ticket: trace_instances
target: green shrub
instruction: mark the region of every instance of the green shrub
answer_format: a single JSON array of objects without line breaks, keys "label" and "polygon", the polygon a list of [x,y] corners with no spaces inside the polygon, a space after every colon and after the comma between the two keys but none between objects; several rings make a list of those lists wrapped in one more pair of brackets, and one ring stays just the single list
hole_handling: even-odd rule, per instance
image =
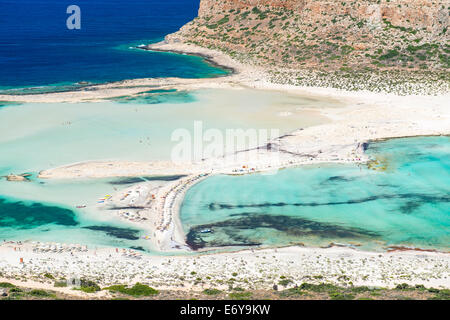
[{"label": "green shrub", "polygon": [[285,290],[282,291],[278,294],[282,297],[300,296],[308,294],[306,292],[301,290],[297,287],[296,288],[292,288]]},{"label": "green shrub", "polygon": [[385,54],[379,57],[380,60],[386,60],[391,59],[399,55],[399,52],[397,50],[393,49],[391,50],[390,50]]},{"label": "green shrub", "polygon": [[332,300],[352,300],[356,297],[354,295],[350,294],[348,294],[340,292],[330,292],[329,295]]},{"label": "green shrub", "polygon": [[429,299],[431,300],[450,300],[450,290],[448,289],[441,289],[443,290],[439,290],[439,292],[433,297]]},{"label": "green shrub", "polygon": [[417,290],[421,290],[421,291],[426,289],[424,285],[415,285],[415,289]]},{"label": "green shrub", "polygon": [[234,300],[247,300],[251,298],[252,294],[251,292],[234,292],[229,294],[229,297]]},{"label": "green shrub", "polygon": [[100,291],[96,289],[98,288],[92,287],[80,287],[80,289],[78,289],[86,293],[94,293]]},{"label": "green shrub", "polygon": [[227,17],[225,17],[223,18],[216,23],[219,25],[224,24],[228,22],[229,22],[229,18]]},{"label": "green shrub", "polygon": [[304,290],[316,292],[321,292],[336,291],[340,289],[340,288],[336,286],[331,284],[327,284],[323,283],[318,285],[306,283],[304,283],[298,287],[302,290]]},{"label": "green shrub", "polygon": [[67,287],[67,283],[64,281],[58,281],[54,283],[54,287]]},{"label": "green shrub", "polygon": [[44,290],[36,289],[34,289],[29,292],[29,295],[37,297],[55,297],[55,295],[51,293]]},{"label": "green shrub", "polygon": [[148,296],[155,295],[159,294],[159,291],[146,285],[140,284],[141,283],[136,283],[133,287],[129,288],[123,285],[116,285],[105,288],[105,289],[110,291],[111,292],[117,292],[128,295],[135,296]]},{"label": "green shrub", "polygon": [[362,286],[360,287],[352,287],[351,290],[353,293],[362,293],[372,291],[375,289],[371,289],[366,286]]},{"label": "green shrub", "polygon": [[0,288],[14,288],[15,286],[13,284],[5,282],[1,282],[0,284]]},{"label": "green shrub", "polygon": [[285,287],[289,285],[291,282],[292,284],[292,280],[288,279],[283,279],[279,281],[278,284],[283,286]]},{"label": "green shrub", "polygon": [[412,290],[413,288],[408,285],[409,284],[403,283],[398,285],[397,285],[395,289],[400,290]]},{"label": "green shrub", "polygon": [[23,290],[19,288],[15,287],[9,290],[9,295],[8,299],[15,300],[20,300],[21,298],[25,296],[25,294]]},{"label": "green shrub", "polygon": [[100,286],[94,282],[89,280],[81,279],[80,288],[80,290],[86,293],[94,293],[101,290]]},{"label": "green shrub", "polygon": [[263,12],[257,7],[255,7],[252,9],[252,13],[255,14],[259,15]]},{"label": "green shrub", "polygon": [[211,288],[213,289],[205,289],[203,292],[204,294],[209,295],[217,295],[222,293],[222,291],[217,289]]}]

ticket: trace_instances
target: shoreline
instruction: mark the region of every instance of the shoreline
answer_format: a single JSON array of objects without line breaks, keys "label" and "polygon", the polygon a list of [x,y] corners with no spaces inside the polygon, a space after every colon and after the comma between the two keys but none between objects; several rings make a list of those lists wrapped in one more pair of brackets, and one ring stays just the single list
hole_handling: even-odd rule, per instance
[{"label": "shoreline", "polygon": [[[21,281],[29,280],[50,283],[44,274],[51,274],[56,280],[80,277],[94,280],[103,286],[118,284],[133,284],[137,282],[145,283],[161,290],[171,289],[199,291],[209,287],[224,288],[228,286],[220,282],[237,272],[234,283],[247,289],[270,289],[279,279],[280,275],[287,275],[294,280],[293,285],[299,285],[303,282],[319,282],[342,284],[363,285],[392,288],[401,283],[407,283],[411,285],[423,285],[442,288],[450,288],[450,255],[446,253],[409,251],[389,252],[370,252],[341,247],[321,248],[311,248],[296,246],[277,248],[248,249],[236,252],[215,253],[192,256],[162,256],[133,254],[130,249],[117,252],[112,248],[93,249],[73,255],[67,252],[35,252],[31,243],[27,242],[20,244],[11,241],[0,244],[0,268],[2,282],[12,278]],[[196,281],[199,276],[203,278],[201,282]]]},{"label": "shoreline", "polygon": [[[217,175],[236,175],[259,174],[272,169],[271,166],[252,171],[240,172],[234,172],[229,168],[221,168],[212,170],[212,165],[200,168],[191,167],[190,172],[184,171],[175,172],[186,176],[171,182],[156,190],[141,188],[140,183],[136,185],[139,190],[139,194],[148,200],[153,195],[154,199],[148,201],[148,205],[144,205],[139,209],[142,216],[146,218],[144,222],[133,222],[140,228],[154,235],[149,239],[152,248],[159,252],[170,253],[187,253],[192,252],[209,254],[219,250],[224,253],[237,252],[248,249],[244,247],[237,250],[229,250],[225,247],[207,248],[193,251],[186,243],[186,234],[183,229],[180,218],[180,209],[186,193],[195,185],[207,178]],[[379,141],[384,141],[392,139],[402,139],[413,138],[410,136],[391,137],[368,140],[358,143],[357,149],[361,152],[356,155],[357,159],[340,159],[333,161],[329,159],[314,159],[298,162],[291,161],[287,164],[277,166],[275,170],[281,170],[309,165],[331,164],[341,164],[356,165],[367,163],[370,159],[365,153],[365,145]],[[399,244],[397,245],[383,245],[383,252],[389,252],[394,247],[398,247],[399,251],[403,250],[436,252],[446,254],[446,251],[434,248],[423,248]],[[97,165],[98,161],[68,165],[68,168],[74,167],[75,172],[80,175],[79,165],[86,166],[97,174],[101,173],[99,167],[91,168],[91,164]],[[120,195],[131,192],[120,190],[105,202],[105,207],[115,202]],[[44,179],[77,179],[74,177],[65,175],[61,177],[52,177],[51,169],[49,173],[45,173]],[[127,202],[121,205],[131,207],[136,204],[135,198],[129,197]],[[256,247],[253,249],[280,248],[286,246],[268,246]],[[163,167],[159,175],[164,175],[176,173],[166,171],[167,167]],[[432,135],[422,135],[414,137],[422,137],[443,136],[438,134]],[[111,161],[104,165],[107,169],[111,169]],[[137,176],[144,175],[143,171],[129,176]],[[117,177],[122,175],[105,175],[100,177]],[[126,167],[128,163],[120,163],[119,167]],[[329,246],[338,245],[343,245],[331,242]],[[306,246],[311,249],[319,248],[314,246]],[[347,247],[354,247],[349,244],[342,244]],[[146,164],[138,164],[141,168]],[[114,207],[108,209],[114,212]],[[375,250],[367,252],[381,252]],[[99,177],[86,177],[90,179]],[[171,163],[165,164],[170,167]],[[131,190],[136,187],[131,186]]]},{"label": "shoreline", "polygon": [[[261,90],[275,90],[302,95],[317,95],[334,98],[346,102],[346,108],[322,110],[323,114],[332,119],[331,123],[297,130],[274,141],[282,151],[282,158],[274,158],[273,153],[266,149],[249,150],[245,154],[256,159],[253,165],[260,172],[296,166],[323,163],[364,163],[367,159],[361,149],[363,142],[417,136],[450,135],[450,112],[446,106],[450,95],[436,96],[400,96],[389,94],[345,91],[327,88],[313,88],[274,84],[264,80],[263,73],[255,68],[242,66],[223,54],[202,48],[199,52],[209,52],[214,62],[235,67],[235,74],[209,79],[183,79],[175,78],[153,79],[136,79],[95,86],[96,90],[11,97],[12,101],[39,102],[94,102],[117,96],[138,94],[150,89],[163,88],[181,88],[187,90],[202,88],[226,88],[245,87]],[[174,253],[185,246],[181,223],[179,219],[179,210],[185,193],[192,185],[182,183],[203,174],[247,174],[252,172],[233,171],[243,167],[241,160],[232,159],[236,155],[229,155],[221,159],[226,165],[216,170],[216,158],[179,169],[168,163],[146,163],[147,167],[142,167],[143,163],[133,162],[92,161],[68,165],[40,172],[40,178],[64,179],[121,176],[126,172],[139,175],[151,169],[153,174],[187,173],[188,177],[181,179],[182,185],[175,181],[158,190],[157,199],[143,214],[151,220],[145,223],[145,229],[155,233],[151,243],[163,253]],[[277,256],[277,267],[285,272],[289,270],[303,279],[310,268],[313,275],[325,272],[327,281],[336,281],[337,270],[329,271],[335,267],[325,263],[319,266],[314,263],[317,254],[329,257],[336,253],[354,256],[361,264],[365,256],[373,257],[375,262],[368,269],[378,276],[367,281],[357,277],[362,271],[352,273],[352,265],[347,266],[354,283],[374,285],[385,283],[391,285],[402,278],[392,274],[391,270],[377,264],[378,259],[396,260],[396,264],[390,264],[391,268],[402,265],[401,258],[406,256],[413,259],[409,271],[415,278],[410,283],[422,284],[427,276],[441,274],[438,280],[425,282],[450,287],[448,271],[449,255],[444,252],[419,252],[424,256],[436,258],[439,264],[448,266],[444,271],[427,271],[419,276],[415,276],[416,262],[423,262],[414,248],[408,251],[380,252],[361,251],[348,248],[321,248],[291,246],[284,248],[261,248],[258,253],[267,257]],[[155,266],[164,270],[175,259],[183,262],[178,265],[178,269],[197,268],[193,263],[203,259],[212,264],[220,260],[222,268],[216,279],[232,269],[238,270],[241,265],[235,261],[236,257],[249,261],[253,260],[254,250],[245,249],[236,252],[204,253],[193,256],[183,256],[171,255],[167,257],[150,255],[140,258],[151,264],[153,259],[161,263]],[[100,269],[99,254],[91,252],[83,258],[95,267],[85,270],[87,276],[96,274],[100,270],[108,270],[115,281],[130,283],[137,279],[116,272],[116,264],[123,266],[125,271],[130,263],[129,258],[111,258],[113,248],[104,248],[99,250],[104,261],[112,264]],[[5,250],[6,264],[2,266],[20,274],[27,270],[33,272],[16,264],[13,260],[18,258],[16,251]],[[29,260],[40,261],[45,266],[51,265],[52,254],[41,256],[31,254]],[[169,275],[153,285],[160,287],[173,282],[170,278],[178,279],[176,269]],[[259,261],[255,270],[263,266],[269,270],[276,266]],[[184,44],[159,44],[168,48],[186,48]],[[290,260],[297,267],[303,265],[305,274],[290,268]],[[300,253],[309,258],[305,261],[297,259]],[[383,279],[383,271],[395,280]],[[134,273],[139,274],[139,269],[133,260]],[[265,277],[260,275],[251,280],[258,281]],[[428,270],[428,264],[424,263],[420,267]],[[158,231],[159,224],[167,227]],[[70,261],[71,256],[65,256],[66,261]],[[60,266],[57,272],[65,272]],[[204,268],[210,272],[206,263]],[[82,271],[84,266],[77,265]],[[36,270],[43,270],[38,265]]]},{"label": "shoreline", "polygon": [[138,95],[150,90],[163,89],[182,88],[186,87],[188,91],[197,88],[226,88],[239,83],[243,80],[242,76],[253,78],[252,73],[249,68],[238,63],[224,54],[217,51],[207,49],[196,46],[192,46],[179,48],[177,46],[173,48],[168,44],[161,42],[148,45],[144,47],[137,48],[142,50],[193,56],[197,56],[205,60],[205,62],[217,67],[226,71],[231,71],[231,73],[207,78],[179,78],[175,77],[161,78],[149,78],[127,79],[119,81],[106,82],[98,84],[92,84],[71,90],[57,92],[21,94],[17,95],[11,94],[0,94],[0,101],[26,103],[70,103],[93,102],[99,102],[122,96],[131,96]]},{"label": "shoreline", "polygon": [[[33,92],[16,94],[12,93],[8,93],[0,94],[0,96],[4,98],[8,96],[14,98],[30,96],[48,95],[60,93],[63,94],[83,91],[92,89],[94,90],[106,86],[119,86],[122,84],[137,81],[164,79],[169,79],[167,78],[155,77],[157,78],[144,78],[126,79],[114,81],[107,81],[95,83],[87,83],[85,84],[78,82],[72,84],[60,85],[53,84],[38,86],[29,86],[6,89],[6,91],[21,90],[29,90],[41,88],[57,88],[68,87],[70,88],[55,91],[43,92]],[[134,47],[135,49],[149,51],[164,53],[170,53],[182,55],[195,56],[201,58],[208,64],[216,68],[229,72],[222,75],[217,75],[206,78],[179,78],[175,77],[171,79],[188,80],[198,80],[219,79],[224,77],[228,77],[239,74],[239,72],[235,65],[231,65],[226,63],[221,63],[214,54],[189,52],[175,49],[171,50],[167,49],[161,49],[156,47],[164,43],[164,41],[155,43],[144,46],[140,46]],[[0,99],[0,101],[18,101],[16,100],[4,100]]]},{"label": "shoreline", "polygon": [[157,45],[165,42],[160,43],[150,44],[146,46],[142,47],[136,47],[136,49],[141,49],[141,50],[157,52],[166,53],[172,53],[182,55],[194,56],[202,58],[205,61],[212,66],[230,72],[230,74],[219,75],[213,78],[227,77],[231,75],[235,75],[239,73],[235,66],[226,65],[216,61],[216,59],[213,55],[209,55],[204,53],[197,53],[187,52],[179,50],[174,49],[174,50],[166,50],[158,48]]}]

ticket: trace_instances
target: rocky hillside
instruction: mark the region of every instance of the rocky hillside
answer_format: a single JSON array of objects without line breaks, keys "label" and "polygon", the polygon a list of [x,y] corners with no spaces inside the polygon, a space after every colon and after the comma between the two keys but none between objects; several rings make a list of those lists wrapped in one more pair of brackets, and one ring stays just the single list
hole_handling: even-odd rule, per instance
[{"label": "rocky hillside", "polygon": [[[446,0],[356,0],[351,1],[315,0],[201,0],[199,16],[176,33],[167,37],[167,41],[181,41],[221,50],[243,62],[263,67],[270,72],[275,81],[306,85],[324,85],[349,89],[359,89],[386,90],[408,80],[408,85],[403,89],[407,91],[410,86],[440,86],[440,90],[448,91],[450,61],[449,22],[450,2]],[[390,81],[380,81],[388,76]]]}]

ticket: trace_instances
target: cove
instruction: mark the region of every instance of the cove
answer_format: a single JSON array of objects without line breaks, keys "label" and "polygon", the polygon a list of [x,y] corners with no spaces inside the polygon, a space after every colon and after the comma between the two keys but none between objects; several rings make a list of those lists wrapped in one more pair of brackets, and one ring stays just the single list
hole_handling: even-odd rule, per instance
[{"label": "cove", "polygon": [[[448,250],[450,241],[450,137],[418,137],[397,139],[370,143],[367,150],[368,154],[382,164],[382,170],[367,166],[360,167],[352,165],[315,165],[282,170],[271,176],[257,174],[242,176],[214,176],[201,182],[188,191],[181,208],[181,220],[190,246],[194,249],[230,246],[242,247],[259,245],[276,246],[302,243],[313,246],[323,246],[333,242],[357,245],[369,250],[380,250],[388,246],[399,245],[432,249]],[[206,229],[210,229],[212,233],[201,233]]]}]

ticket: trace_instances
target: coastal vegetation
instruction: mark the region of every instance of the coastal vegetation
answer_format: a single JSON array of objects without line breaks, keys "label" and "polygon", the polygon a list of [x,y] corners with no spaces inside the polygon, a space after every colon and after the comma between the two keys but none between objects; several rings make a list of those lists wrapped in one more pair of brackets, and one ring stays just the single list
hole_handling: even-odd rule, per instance
[{"label": "coastal vegetation", "polygon": [[4,283],[0,283],[0,290],[0,300],[52,300],[64,297],[60,294],[57,294],[56,292],[39,289],[32,289],[19,287],[14,285],[10,283],[2,282]]},{"label": "coastal vegetation", "polygon": [[212,296],[217,295],[222,293],[222,291],[217,289],[211,288],[213,289],[205,289],[203,292],[204,294]]},{"label": "coastal vegetation", "polygon": [[[121,299],[181,299],[194,299],[243,300],[252,299],[261,300],[265,299],[276,300],[359,300],[450,300],[450,289],[427,288],[422,285],[413,286],[403,283],[392,289],[378,287],[358,286],[340,286],[328,283],[321,283],[317,284],[307,283],[280,290],[275,286],[273,290],[245,290],[241,288],[235,288],[227,292],[212,287],[201,292],[193,291],[160,291],[136,282],[135,286],[116,285],[101,289],[111,294],[98,296],[93,292],[89,292],[83,299]],[[48,300],[63,299],[80,299],[79,296],[63,294],[61,292],[37,289],[30,289],[19,287],[9,283],[1,283],[4,293],[0,300],[25,300],[44,299]]]},{"label": "coastal vegetation", "polygon": [[159,291],[146,285],[140,283],[136,283],[133,287],[128,287],[124,285],[116,285],[105,288],[104,290],[109,290],[110,292],[117,293],[121,293],[125,295],[133,296],[134,297],[141,297],[157,295],[159,294]]},{"label": "coastal vegetation", "polygon": [[[306,86],[327,86],[341,89],[356,90],[366,89],[374,91],[395,92],[401,94],[425,92],[430,93],[447,92],[449,87],[450,45],[448,38],[448,21],[440,16],[446,14],[445,9],[437,10],[431,14],[429,24],[424,25],[413,16],[414,12],[420,12],[420,8],[414,3],[408,8],[398,7],[394,9],[388,3],[381,3],[378,7],[366,1],[336,2],[329,9],[330,3],[309,2],[301,9],[294,9],[295,3],[291,1],[285,6],[272,5],[271,1],[263,1],[256,8],[249,5],[242,7],[232,1],[225,1],[226,5],[220,5],[215,1],[203,1],[210,10],[201,10],[199,17],[168,38],[177,40],[224,52],[243,63],[262,67],[270,73],[272,82]],[[380,14],[382,10],[398,10],[405,19],[400,20],[392,13],[390,17]]]},{"label": "coastal vegetation", "polygon": [[93,281],[89,280],[81,279],[80,288],[78,289],[86,293],[94,293],[101,290],[100,286],[96,283]]}]

